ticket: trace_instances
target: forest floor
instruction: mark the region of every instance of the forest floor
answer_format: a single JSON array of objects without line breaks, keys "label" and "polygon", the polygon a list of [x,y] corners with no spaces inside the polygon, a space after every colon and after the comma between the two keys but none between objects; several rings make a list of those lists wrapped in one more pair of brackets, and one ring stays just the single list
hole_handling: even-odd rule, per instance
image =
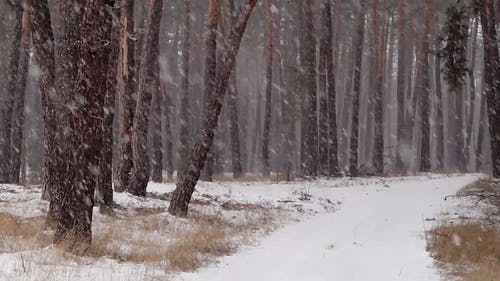
[{"label": "forest floor", "polygon": [[[149,184],[147,198],[139,198],[123,193],[115,193],[115,212],[110,215],[101,215],[96,207],[93,222],[93,245],[86,256],[77,257],[62,252],[51,246],[52,231],[43,227],[48,202],[40,200],[40,188],[0,185],[0,281],[35,280],[93,280],[97,281],[156,280],[334,280],[428,280],[441,280],[445,275],[426,248],[427,233],[441,225],[443,217],[465,216],[454,211],[460,204],[453,196],[462,188],[478,180],[482,175],[423,175],[414,177],[321,180],[286,183],[262,182],[238,182],[198,183],[188,217],[181,219],[170,216],[166,211],[174,184]],[[462,198],[461,203],[469,201]]]}]

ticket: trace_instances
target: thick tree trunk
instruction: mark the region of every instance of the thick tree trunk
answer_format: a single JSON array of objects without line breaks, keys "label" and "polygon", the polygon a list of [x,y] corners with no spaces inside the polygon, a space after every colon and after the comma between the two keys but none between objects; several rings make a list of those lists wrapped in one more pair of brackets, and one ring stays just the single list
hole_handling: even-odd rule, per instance
[{"label": "thick tree trunk", "polygon": [[147,132],[151,110],[151,102],[154,94],[159,93],[159,70],[158,66],[160,25],[163,8],[163,0],[155,0],[148,3],[149,16],[148,17],[146,31],[142,48],[141,54],[142,67],[140,68],[138,90],[137,104],[132,131],[133,168],[128,191],[137,196],[146,196],[146,190],[150,175],[149,161],[147,145]]},{"label": "thick tree trunk", "polygon": [[179,138],[178,161],[178,173],[184,170],[189,160],[190,138],[190,134],[189,130],[193,127],[190,124],[189,88],[189,75],[190,45],[190,0],[183,0],[184,4],[184,8],[182,30],[181,48],[182,52],[181,61],[181,98]]},{"label": "thick tree trunk", "polygon": [[7,82],[6,93],[3,99],[4,103],[1,109],[2,127],[0,127],[0,183],[9,183],[10,159],[12,116],[14,102],[14,98],[18,81],[19,64],[21,47],[22,27],[22,12],[20,8],[16,6],[14,9],[14,15],[12,45],[10,50],[9,63],[7,73]]},{"label": "thick tree trunk", "polygon": [[362,55],[364,40],[365,9],[365,0],[361,0],[361,9],[358,15],[356,31],[356,41],[354,45],[355,50],[354,59],[354,77],[352,109],[351,134],[350,153],[350,161],[349,172],[350,176],[358,176],[358,152],[359,118],[359,110],[360,104],[359,102],[361,90],[361,77]]},{"label": "thick tree trunk", "polygon": [[484,39],[484,64],[485,86],[485,94],[487,101],[487,109],[489,121],[490,143],[491,151],[492,167],[493,177],[497,178],[500,177],[500,92],[500,66],[495,19],[495,12],[493,0],[485,0],[481,12],[481,21]]},{"label": "thick tree trunk", "polygon": [[301,46],[304,55],[301,62],[304,80],[304,91],[306,111],[305,128],[304,127],[305,136],[304,143],[305,155],[305,175],[311,177],[317,176],[318,168],[318,129],[316,81],[316,44],[314,36],[313,23],[312,0],[305,0],[302,4],[304,19],[302,24],[304,25],[304,40]]},{"label": "thick tree trunk", "polygon": [[[59,12],[59,22],[60,28],[59,35],[55,40],[54,54],[58,54],[55,58],[55,80],[56,96],[53,100],[54,110],[53,122],[48,129],[54,129],[53,144],[50,148],[53,162],[53,170],[50,190],[49,223],[51,223],[50,218],[54,219],[55,228],[54,243],[60,243],[67,239],[69,249],[76,246],[76,241],[81,239],[84,244],[90,243],[90,221],[85,220],[91,215],[86,211],[92,211],[91,207],[80,206],[81,198],[89,195],[87,190],[82,190],[77,193],[74,186],[75,172],[81,167],[77,167],[76,158],[72,146],[75,142],[77,132],[72,127],[75,116],[71,109],[75,108],[73,94],[77,87],[80,41],[80,31],[83,12],[84,7],[77,1],[57,1],[57,8]],[[91,206],[93,201],[93,195],[89,198]],[[74,212],[72,217],[69,212]],[[53,98],[49,93],[49,98]]]},{"label": "thick tree trunk", "polygon": [[18,79],[16,89],[15,89],[11,123],[10,148],[10,161],[9,182],[14,183],[19,183],[22,161],[21,161],[24,137],[23,139],[24,123],[24,107],[26,83],[27,73],[28,75],[29,59],[30,39],[31,31],[29,21],[29,15],[27,11],[24,11],[22,15],[22,34],[17,79]]},{"label": "thick tree trunk", "polygon": [[242,38],[252,11],[256,4],[257,0],[246,0],[239,12],[237,18],[236,23],[232,28],[227,41],[227,46],[217,62],[217,75],[216,84],[212,94],[205,97],[205,105],[202,126],[200,127],[199,138],[194,146],[189,159],[189,163],[181,173],[169,207],[169,212],[174,215],[179,216],[186,216],[193,191],[205,162],[208,152],[213,145],[214,134],[217,127],[217,121],[219,116],[232,69],[234,68],[235,60]]},{"label": "thick tree trunk", "polygon": [[[100,153],[102,142],[102,121],[104,117],[104,99],[106,91],[107,69],[109,57],[109,45],[102,44],[111,36],[111,16],[106,10],[106,6],[113,6],[113,1],[96,0],[87,2],[85,7],[79,7],[77,2],[69,1],[63,5],[64,11],[63,20],[67,36],[62,37],[69,41],[59,42],[69,44],[64,47],[57,45],[72,56],[76,55],[72,61],[78,68],[78,76],[65,78],[76,78],[75,88],[66,88],[72,81],[62,80],[59,88],[61,96],[69,98],[69,102],[72,106],[70,121],[70,131],[67,136],[64,154],[69,165],[69,169],[64,172],[65,180],[63,188],[58,193],[58,203],[60,212],[54,238],[55,242],[70,251],[80,253],[86,250],[92,239],[91,230],[94,193],[99,171]],[[74,28],[81,27],[81,32]],[[82,22],[78,19],[83,15]],[[75,95],[69,95],[76,90]],[[58,130],[68,129],[63,127]]]},{"label": "thick tree trunk", "polygon": [[272,0],[267,0],[267,13],[266,46],[265,50],[266,60],[265,83],[265,98],[264,117],[264,121],[262,137],[262,148],[261,152],[262,162],[262,174],[267,177],[270,176],[270,169],[269,150],[270,136],[272,113],[272,100],[273,78],[273,18],[271,8]]},{"label": "thick tree trunk", "polygon": [[[100,162],[99,166],[100,170],[99,182],[96,188],[96,199],[101,205],[101,210],[111,207],[113,200],[113,127],[113,123],[115,115],[114,111],[115,107],[115,97],[117,93],[117,86],[120,40],[120,33],[118,23],[113,21],[112,17],[107,17],[106,20],[107,20],[106,25],[111,25],[111,32],[109,50],[109,61],[106,69],[107,73],[106,82],[106,89],[104,101],[104,118],[102,122],[102,145]],[[108,12],[116,12],[114,6],[105,7]]]},{"label": "thick tree trunk", "polygon": [[135,103],[134,96],[136,80],[135,55],[135,41],[132,37],[134,33],[134,15],[133,10],[134,4],[134,0],[125,0],[120,9],[120,20],[122,29],[120,42],[121,54],[120,62],[121,66],[121,82],[119,90],[119,110],[120,114],[119,131],[119,150],[118,173],[115,184],[115,191],[120,192],[127,191],[130,185],[130,180],[133,164],[132,143],[131,145],[132,128],[134,117]]}]

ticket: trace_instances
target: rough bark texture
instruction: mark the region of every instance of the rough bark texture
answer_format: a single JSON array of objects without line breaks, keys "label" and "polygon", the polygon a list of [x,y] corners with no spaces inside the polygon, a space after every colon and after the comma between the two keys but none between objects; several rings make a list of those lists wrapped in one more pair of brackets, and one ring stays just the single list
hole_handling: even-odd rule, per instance
[{"label": "rough bark texture", "polygon": [[147,132],[151,109],[151,102],[154,94],[159,92],[159,81],[158,77],[159,73],[158,65],[159,45],[159,37],[160,25],[163,8],[163,0],[154,0],[149,3],[149,16],[147,22],[146,32],[142,48],[141,61],[142,61],[139,76],[137,104],[132,131],[133,167],[130,182],[129,192],[137,196],[145,196],[147,185],[150,175],[149,161],[147,145]]},{"label": "rough bark texture", "polygon": [[316,74],[316,44],[314,36],[313,23],[314,22],[312,10],[312,0],[304,0],[302,6],[304,13],[304,41],[302,46],[304,50],[301,64],[304,72],[304,89],[306,109],[305,136],[304,144],[305,148],[305,175],[311,177],[317,176],[318,168],[318,130],[317,123],[318,119],[317,114]]},{"label": "rough bark texture", "polygon": [[360,102],[359,104],[361,89],[361,73],[362,55],[364,39],[365,10],[365,1],[361,0],[361,9],[358,15],[356,31],[356,41],[354,45],[355,50],[354,59],[354,71],[352,111],[351,134],[349,170],[350,176],[358,176],[358,154],[359,116]]},{"label": "rough bark texture", "polygon": [[[107,74],[106,89],[104,101],[104,118],[102,124],[102,145],[100,163],[100,171],[99,182],[96,188],[96,198],[101,204],[102,210],[112,205],[113,201],[113,188],[112,184],[113,180],[113,171],[112,167],[113,157],[113,126],[115,102],[115,97],[117,93],[117,81],[119,57],[120,39],[119,22],[113,22],[112,17],[106,17],[106,25],[111,25],[111,33],[109,49],[109,59],[107,67]],[[116,9],[112,6],[106,8],[108,12],[115,12]]]},{"label": "rough bark texture", "polygon": [[262,174],[265,176],[270,176],[270,166],[269,151],[270,135],[272,115],[272,100],[273,78],[273,18],[271,8],[272,0],[267,0],[267,18],[266,41],[265,55],[266,57],[265,84],[265,98],[264,117],[264,121],[262,137],[262,148],[261,152],[262,158]]},{"label": "rough bark texture", "polygon": [[9,62],[7,73],[7,82],[6,93],[3,99],[4,103],[1,109],[1,117],[3,121],[0,130],[0,183],[9,183],[10,160],[10,150],[11,146],[10,141],[12,121],[12,115],[15,91],[18,84],[18,76],[21,45],[22,29],[22,12],[18,7],[14,7],[14,15],[12,43],[10,51]]},{"label": "rough bark texture", "polygon": [[[61,6],[65,12],[62,20],[66,29],[65,38],[61,43],[68,43],[65,47],[59,44],[57,48],[66,49],[71,56],[77,55],[72,61],[77,67],[77,76],[64,78],[76,78],[75,88],[65,88],[72,84],[71,80],[62,80],[58,88],[63,98],[68,98],[71,106],[69,121],[69,131],[62,132],[67,135],[64,155],[68,168],[64,173],[64,184],[57,194],[60,213],[57,219],[57,225],[54,238],[55,242],[70,251],[75,252],[85,251],[90,244],[94,193],[99,173],[100,151],[102,147],[102,121],[104,117],[104,99],[106,91],[107,70],[109,55],[109,45],[102,43],[109,40],[111,32],[111,16],[106,10],[106,6],[112,6],[112,1],[98,0],[89,0],[83,8],[77,2],[69,1]],[[69,61],[59,61],[56,66],[60,69],[60,65]],[[57,72],[56,76],[59,81],[61,72]],[[68,127],[63,127],[58,130],[67,130]]]},{"label": "rough bark texture", "polygon": [[252,11],[256,4],[257,0],[247,0],[239,10],[236,22],[232,28],[227,41],[227,46],[217,62],[218,69],[217,70],[216,83],[213,94],[205,97],[205,105],[202,124],[198,137],[199,137],[192,150],[188,165],[184,169],[181,173],[169,207],[169,212],[174,215],[179,216],[186,216],[191,197],[207,156],[207,153],[213,145],[214,134],[217,127],[217,122],[229,81],[230,75],[235,63],[235,59],[245,30]]},{"label": "rough bark texture", "polygon": [[31,33],[29,21],[29,15],[27,11],[24,11],[22,15],[22,34],[17,79],[18,79],[16,88],[14,94],[14,98],[11,123],[10,158],[9,182],[14,183],[19,183],[22,162],[22,158],[24,122],[24,113],[26,82],[28,72],[29,62],[30,38]]},{"label": "rough bark texture", "polygon": [[481,12],[481,21],[484,39],[484,64],[485,86],[485,94],[487,101],[487,108],[489,123],[490,141],[493,177],[497,178],[500,177],[500,65],[498,49],[497,35],[495,21],[495,12],[493,0],[485,0]]},{"label": "rough bark texture", "polygon": [[135,68],[135,40],[131,37],[134,32],[134,19],[133,14],[134,0],[124,0],[120,10],[120,20],[122,28],[120,45],[121,51],[121,56],[120,60],[121,66],[121,85],[119,91],[119,109],[120,113],[119,132],[119,143],[120,147],[119,151],[120,155],[118,163],[118,173],[115,184],[115,191],[122,192],[128,189],[133,163],[132,147],[131,144],[132,127],[134,116],[135,103],[134,98],[136,69]]}]

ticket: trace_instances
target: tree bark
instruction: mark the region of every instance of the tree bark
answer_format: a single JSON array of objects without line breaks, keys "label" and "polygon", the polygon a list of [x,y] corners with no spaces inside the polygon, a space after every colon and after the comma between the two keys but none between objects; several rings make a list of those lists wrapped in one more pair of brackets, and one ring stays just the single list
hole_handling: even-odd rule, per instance
[{"label": "tree bark", "polygon": [[232,28],[227,41],[227,46],[222,55],[218,58],[217,65],[218,66],[216,84],[212,94],[205,97],[205,105],[202,126],[200,127],[199,138],[192,150],[188,165],[184,169],[181,173],[169,207],[169,213],[178,216],[186,216],[191,197],[207,156],[207,153],[213,145],[214,134],[217,127],[217,121],[219,116],[232,69],[234,68],[235,60],[242,38],[252,11],[256,4],[257,0],[247,0],[239,10],[236,23]]},{"label": "tree bark", "polygon": [[349,174],[354,177],[359,175],[358,164],[358,152],[359,118],[359,109],[360,105],[359,102],[361,90],[361,77],[362,55],[364,40],[365,9],[365,0],[361,0],[361,4],[360,11],[358,15],[356,31],[356,41],[354,45],[355,50],[354,59],[355,59],[354,66],[354,77],[352,109],[351,134],[350,153],[350,159]]},{"label": "tree bark", "polygon": [[338,157],[337,123],[336,97],[335,82],[333,50],[333,36],[332,23],[331,6],[330,1],[325,1],[323,9],[323,22],[322,26],[323,30],[324,42],[326,48],[325,52],[326,68],[326,77],[327,81],[326,85],[327,103],[328,127],[328,135],[327,140],[328,148],[327,152],[328,156],[328,176],[336,176],[339,174]]},{"label": "tree bark", "polygon": [[14,183],[19,183],[22,161],[21,161],[24,137],[23,139],[24,123],[24,107],[26,84],[26,80],[28,72],[29,62],[30,40],[31,31],[29,21],[29,13],[25,10],[22,14],[22,32],[19,61],[17,79],[18,79],[16,89],[15,89],[11,123],[10,148],[10,161],[9,182]]},{"label": "tree bark", "polygon": [[[113,123],[115,115],[114,111],[115,105],[115,97],[117,93],[117,81],[119,57],[120,39],[119,23],[113,21],[112,17],[108,16],[106,19],[106,25],[111,26],[108,64],[106,70],[107,75],[106,80],[106,90],[104,100],[104,118],[102,122],[102,148],[100,157],[100,171],[99,182],[96,188],[96,199],[100,204],[101,210],[105,210],[111,206],[113,202],[113,143]],[[116,11],[115,6],[107,6],[108,13]]]},{"label": "tree bark", "polygon": [[1,115],[3,121],[3,125],[0,129],[0,183],[8,183],[9,181],[11,140],[12,122],[12,115],[14,103],[14,98],[18,81],[19,63],[20,57],[22,30],[22,10],[17,6],[13,8],[14,10],[14,14],[12,44],[10,51],[9,62],[7,73],[7,83],[6,94],[4,98],[4,104],[2,108]]},{"label": "tree bark", "polygon": [[443,111],[443,102],[441,80],[441,57],[438,52],[441,48],[441,40],[436,38],[435,45],[435,61],[434,68],[435,90],[436,100],[435,104],[436,112],[436,159],[436,171],[442,171],[444,167],[444,134]]},{"label": "tree bark", "polygon": [[151,110],[151,102],[154,94],[159,94],[159,70],[158,66],[160,25],[163,8],[163,0],[154,0],[148,3],[149,15],[141,55],[142,66],[139,73],[139,79],[137,103],[132,131],[133,166],[129,192],[134,195],[144,197],[146,194],[146,190],[150,175],[150,171],[147,144],[147,132]]},{"label": "tree bark", "polygon": [[304,87],[306,111],[304,148],[305,148],[305,175],[311,177],[317,176],[318,170],[318,128],[316,82],[316,44],[314,36],[313,23],[312,0],[305,0],[302,4],[304,19],[302,24],[304,25],[304,40],[301,46],[303,49],[302,65],[304,74]]},{"label": "tree bark", "polygon": [[[231,152],[232,162],[233,178],[237,179],[242,176],[242,164],[240,146],[240,132],[239,125],[238,102],[237,77],[237,70],[236,65],[231,74],[229,88],[229,98],[228,103],[229,119],[229,126],[231,141]],[[236,22],[236,10],[234,0],[229,0],[229,3],[231,15],[231,25],[234,25]]]},{"label": "tree bark", "polygon": [[269,177],[270,175],[269,145],[270,141],[270,134],[272,115],[272,100],[273,78],[273,18],[271,8],[272,4],[272,0],[267,0],[267,18],[266,41],[265,56],[266,54],[265,89],[265,98],[264,117],[264,121],[262,137],[262,172],[263,176]]},{"label": "tree bark", "polygon": [[182,56],[181,57],[181,98],[179,139],[178,160],[178,173],[184,170],[189,160],[190,138],[189,131],[191,128],[190,121],[189,91],[189,79],[190,41],[190,0],[183,0],[184,6],[183,23],[182,25],[183,29],[181,43]]},{"label": "tree bark", "polygon": [[430,14],[433,8],[433,0],[425,0],[424,19],[424,25],[422,47],[421,53],[422,57],[420,63],[422,76],[422,80],[419,84],[420,89],[419,94],[421,95],[420,114],[422,122],[421,127],[421,150],[420,171],[425,172],[430,172],[431,167],[430,148],[430,118],[431,104],[430,89],[429,66],[429,55],[428,57],[429,50]]},{"label": "tree bark", "polygon": [[55,91],[55,65],[54,38],[49,8],[47,0],[28,0],[27,4],[30,14],[30,18],[32,31],[32,38],[36,61],[40,70],[39,84],[42,104],[42,111],[44,123],[43,140],[44,172],[42,192],[42,199],[50,201],[49,211],[47,215],[47,224],[52,225],[55,221],[58,212],[54,197],[50,195],[54,190],[56,184],[57,166],[57,162],[59,158],[59,154],[55,137],[57,126],[55,99],[57,95]]},{"label": "tree bark", "polygon": [[133,10],[134,4],[134,0],[125,0],[122,4],[120,11],[120,19],[122,31],[120,41],[121,55],[120,59],[121,67],[121,82],[119,90],[119,110],[120,114],[119,131],[119,150],[118,173],[115,184],[115,191],[120,192],[127,191],[130,185],[130,180],[133,164],[133,158],[131,141],[133,120],[134,120],[135,101],[134,98],[136,74],[135,61],[135,41],[132,37],[134,33],[134,15]]},{"label": "tree bark", "polygon": [[[69,132],[61,132],[67,135],[64,155],[69,166],[62,176],[66,178],[58,196],[59,213],[54,239],[55,243],[61,245],[67,250],[77,253],[83,253],[90,245],[92,237],[91,231],[94,193],[99,172],[100,152],[102,144],[102,121],[104,117],[104,99],[106,91],[107,69],[109,57],[109,45],[103,44],[111,36],[111,16],[106,10],[106,6],[113,6],[112,1],[98,0],[92,0],[87,2],[85,7],[79,7],[78,3],[69,1],[62,5],[64,11],[62,19],[67,33],[64,37],[67,41],[58,42],[70,44],[63,47],[62,43],[58,46],[74,58],[73,62],[77,67],[77,76],[67,77],[57,76],[58,80],[62,78],[76,78],[74,83],[69,80],[62,80],[58,88],[63,98],[68,97],[71,108],[69,122]],[[77,87],[71,88],[65,88],[72,84]],[[62,127],[63,131],[68,128]]]},{"label": "tree bark", "polygon": [[481,12],[481,21],[484,39],[484,65],[485,87],[485,94],[487,101],[487,109],[489,121],[490,142],[492,165],[492,171],[493,177],[497,178],[500,177],[500,91],[500,66],[495,19],[495,12],[493,0],[484,0]]},{"label": "tree bark", "polygon": [[[220,19],[220,6],[218,0],[210,0],[209,7],[207,25],[208,32],[205,41],[205,49],[206,53],[205,57],[204,98],[206,99],[212,95],[216,84],[217,64],[217,32]],[[208,152],[207,160],[205,163],[203,180],[208,181],[212,181],[213,171],[214,151],[212,150]]]}]

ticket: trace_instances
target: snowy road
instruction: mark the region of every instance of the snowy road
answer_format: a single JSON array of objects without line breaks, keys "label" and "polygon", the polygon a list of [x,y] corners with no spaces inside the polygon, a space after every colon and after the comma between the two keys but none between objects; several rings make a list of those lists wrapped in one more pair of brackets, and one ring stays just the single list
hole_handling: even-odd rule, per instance
[{"label": "snowy road", "polygon": [[[301,222],[286,226],[264,239],[258,247],[242,250],[238,254],[222,259],[220,263],[193,273],[184,273],[176,278],[185,281],[238,280],[243,281],[270,280],[309,281],[332,280],[353,281],[389,281],[393,280],[424,281],[440,280],[431,258],[425,250],[424,218],[439,218],[439,214],[446,209],[447,202],[442,199],[447,195],[454,194],[459,189],[477,178],[473,176],[455,177],[424,180],[420,179],[391,183],[387,185],[340,188],[327,188],[321,191],[322,195],[331,194],[331,200],[339,200],[343,203],[337,212],[318,215]],[[432,227],[432,222],[425,222],[425,229]]]}]

